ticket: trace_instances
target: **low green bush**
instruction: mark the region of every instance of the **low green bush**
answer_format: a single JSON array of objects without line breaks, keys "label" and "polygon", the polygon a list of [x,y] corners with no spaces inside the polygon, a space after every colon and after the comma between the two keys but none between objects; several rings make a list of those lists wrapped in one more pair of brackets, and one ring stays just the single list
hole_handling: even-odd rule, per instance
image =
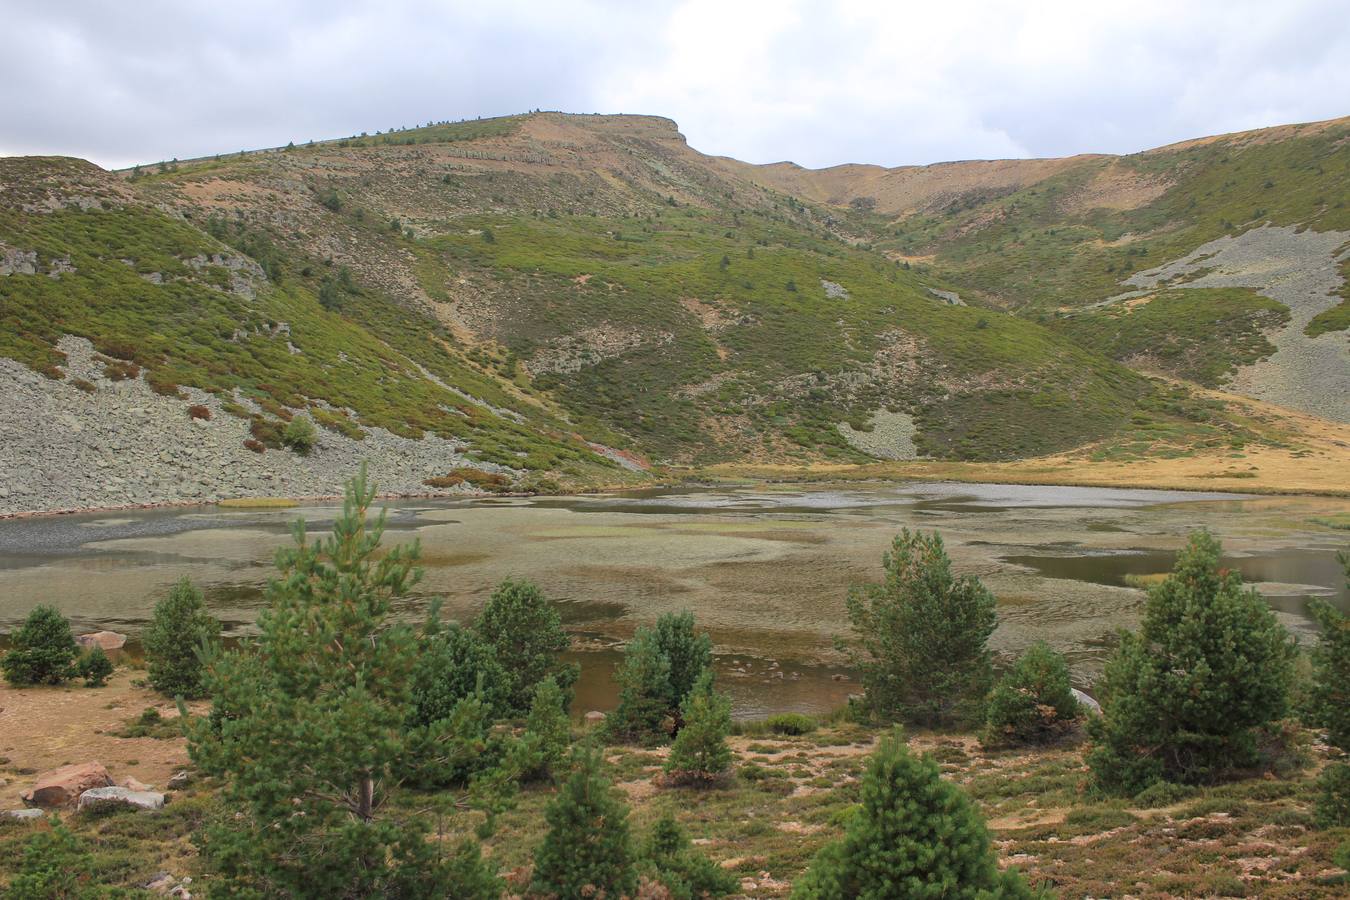
[{"label": "low green bush", "polygon": [[77,675],[83,679],[87,687],[103,687],[114,670],[113,664],[101,646],[96,646],[81,655],[77,664]]},{"label": "low green bush", "polygon": [[308,455],[313,449],[317,440],[317,432],[313,421],[306,415],[297,415],[286,425],[282,433],[281,440],[284,445],[296,453],[302,456]]},{"label": "low green bush", "polygon": [[783,713],[768,717],[765,721],[765,726],[769,732],[782,735],[795,736],[805,735],[816,730],[817,726],[816,720],[809,716],[799,713]]},{"label": "low green bush", "polygon": [[988,744],[1011,743],[1044,743],[1062,735],[1079,717],[1078,703],[1072,692],[1065,658],[1041,641],[1028,649],[992,691],[987,703],[987,726],[983,740]]},{"label": "low green bush", "polygon": [[31,611],[18,631],[13,634],[10,648],[0,659],[0,670],[11,685],[18,687],[41,684],[61,684],[76,675],[78,650],[68,621],[53,606],[39,605]]}]

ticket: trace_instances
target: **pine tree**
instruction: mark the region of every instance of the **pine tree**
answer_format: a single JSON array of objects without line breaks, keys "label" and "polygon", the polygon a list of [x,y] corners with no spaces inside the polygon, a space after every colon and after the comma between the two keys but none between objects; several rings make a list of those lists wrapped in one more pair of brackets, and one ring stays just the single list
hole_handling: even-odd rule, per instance
[{"label": "pine tree", "polygon": [[81,656],[77,665],[77,674],[84,680],[87,687],[103,687],[114,670],[113,664],[101,646],[95,646]]},{"label": "pine tree", "polygon": [[513,767],[522,780],[531,781],[551,778],[563,762],[571,739],[571,724],[564,706],[565,699],[555,680],[550,676],[537,686],[526,721],[524,732],[513,750],[515,758]]},{"label": "pine tree", "polygon": [[684,783],[711,783],[726,773],[732,765],[732,753],[726,742],[731,726],[731,704],[729,698],[715,690],[712,669],[705,669],[694,687],[684,701],[683,710],[684,726],[678,733],[664,767],[665,773],[674,781]]},{"label": "pine tree", "polygon": [[603,757],[598,747],[581,747],[574,754],[574,770],[544,814],[549,830],[536,853],[532,891],[561,898],[616,898],[632,893],[636,886],[636,870],[628,823],[628,808],[602,773]]},{"label": "pine tree", "polygon": [[11,636],[10,648],[0,659],[0,670],[11,685],[18,687],[41,684],[61,684],[76,675],[77,646],[68,621],[53,606],[41,605],[31,610],[20,629]]},{"label": "pine tree", "polygon": [[619,684],[619,697],[616,709],[605,718],[605,729],[610,737],[617,740],[645,740],[663,734],[663,724],[668,715],[670,688],[670,659],[662,652],[655,630],[639,627],[625,649],[624,660],[616,676]]},{"label": "pine tree", "polygon": [[703,673],[712,666],[712,643],[708,634],[695,632],[695,619],[690,611],[663,614],[652,627],[638,627],[625,650],[624,662],[616,676],[620,686],[619,708],[607,718],[607,726],[612,736],[625,740],[646,740],[669,735],[683,727],[682,705]]},{"label": "pine tree", "polygon": [[[1312,668],[1312,702],[1316,724],[1327,729],[1329,742],[1345,751],[1350,752],[1350,618],[1323,599],[1318,598],[1309,602],[1309,610],[1320,627],[1319,640],[1311,652]],[[1345,571],[1348,587],[1350,587],[1350,553],[1340,553],[1339,558]]]},{"label": "pine tree", "polygon": [[671,900],[696,900],[707,897],[713,898],[726,896],[737,891],[738,881],[732,873],[720,867],[703,854],[695,851],[686,833],[670,813],[666,811],[654,824],[640,852],[641,868],[648,871],[670,894]]},{"label": "pine tree", "polygon": [[[1317,723],[1327,729],[1329,742],[1344,751],[1350,752],[1350,619],[1324,600],[1316,599],[1310,605],[1310,610],[1321,627],[1318,643],[1312,651],[1313,675],[1312,703]],[[1329,764],[1318,779],[1319,792],[1316,802],[1317,822],[1324,827],[1350,827],[1350,763],[1341,761]],[[1350,587],[1350,554],[1342,553],[1339,557]]]},{"label": "pine tree", "polygon": [[514,714],[523,714],[528,710],[536,685],[551,675],[568,697],[578,674],[577,666],[563,664],[558,657],[569,645],[569,639],[562,626],[560,617],[538,586],[526,580],[507,579],[498,586],[475,621],[474,629],[495,648],[498,659],[507,677],[506,697],[509,708]]},{"label": "pine tree", "polygon": [[856,641],[851,653],[864,684],[863,710],[883,720],[900,720],[936,725],[973,717],[993,680],[987,641],[996,626],[995,599],[976,577],[954,577],[940,535],[903,529],[883,558],[885,583],[857,588],[848,593],[847,610]]},{"label": "pine tree", "polygon": [[1350,826],[1350,763],[1341,761],[1328,764],[1318,778],[1317,786],[1318,792],[1315,800],[1314,809],[1315,820],[1321,828],[1344,828]]},{"label": "pine tree", "polygon": [[1159,780],[1196,784],[1213,780],[1232,767],[1252,764],[1256,759],[1255,732],[1285,713],[1294,655],[1293,641],[1255,589],[1244,589],[1240,574],[1220,567],[1221,546],[1214,537],[1204,530],[1193,533],[1168,579],[1150,589],[1141,632],[1125,632],[1098,685],[1104,714],[1088,721],[1093,746],[1086,758],[1100,787],[1114,793],[1134,794]]},{"label": "pine tree", "polygon": [[91,882],[94,860],[86,845],[62,823],[53,818],[51,829],[33,834],[25,844],[18,865],[4,896],[10,900],[51,900],[55,898],[76,898],[104,896]]},{"label": "pine tree", "polygon": [[404,728],[418,646],[412,629],[389,621],[393,600],[405,596],[418,579],[416,542],[378,553],[385,515],[370,524],[366,517],[375,493],[363,469],[346,487],[343,509],[330,537],[310,544],[302,520],[294,528],[295,546],[277,553],[279,576],[268,585],[256,646],[212,653],[207,662],[205,684],[215,704],[212,717],[189,725],[190,756],[204,771],[223,780],[221,799],[231,814],[216,819],[198,836],[204,859],[221,893],[254,896],[451,896],[465,871],[444,859],[416,817],[401,820],[388,812],[384,799],[407,747]]},{"label": "pine tree", "polygon": [[1067,665],[1063,656],[1043,642],[1037,642],[1023,654],[990,694],[988,703],[986,743],[996,744],[1001,742],[1022,743],[1044,742],[1062,734],[1078,717],[1078,703],[1072,692]]},{"label": "pine tree", "polygon": [[409,725],[424,726],[448,717],[460,700],[479,692],[491,718],[497,718],[511,713],[508,677],[497,657],[496,648],[473,630],[454,623],[441,623],[438,603],[434,605],[419,641],[418,660],[413,672],[412,703]]},{"label": "pine tree", "polygon": [[677,729],[680,725],[678,714],[686,698],[712,663],[712,641],[708,634],[695,631],[695,620],[692,612],[686,610],[678,613],[667,613],[660,616],[654,626],[658,646],[669,662],[669,688],[666,702],[668,711],[677,717]]},{"label": "pine tree", "polygon": [[960,788],[941,779],[936,762],[913,755],[898,733],[883,739],[869,761],[861,783],[861,808],[851,817],[841,841],[825,846],[795,885],[792,896],[801,900],[889,900],[900,897],[951,900],[1033,897],[1033,893],[1015,870],[1000,872],[981,816]]},{"label": "pine tree", "polygon": [[210,653],[210,648],[220,640],[220,624],[206,612],[201,592],[194,587],[187,577],[174,584],[169,595],[156,604],[150,625],[143,636],[149,682],[157,690],[167,695],[195,699],[204,696],[202,652]]}]

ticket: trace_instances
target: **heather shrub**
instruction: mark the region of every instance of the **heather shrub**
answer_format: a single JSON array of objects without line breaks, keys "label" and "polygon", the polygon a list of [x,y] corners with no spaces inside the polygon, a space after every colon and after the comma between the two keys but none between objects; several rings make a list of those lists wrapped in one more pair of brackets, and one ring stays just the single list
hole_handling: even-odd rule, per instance
[{"label": "heather shrub", "polygon": [[281,440],[284,445],[299,455],[308,455],[313,449],[317,440],[317,430],[312,420],[307,415],[296,415],[286,425],[281,436]]}]

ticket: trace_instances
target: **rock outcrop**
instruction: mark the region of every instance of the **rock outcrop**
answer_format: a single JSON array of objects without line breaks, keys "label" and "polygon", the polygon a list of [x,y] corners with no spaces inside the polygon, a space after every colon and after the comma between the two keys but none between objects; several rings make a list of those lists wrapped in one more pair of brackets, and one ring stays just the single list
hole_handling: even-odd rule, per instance
[{"label": "rock outcrop", "polygon": [[79,796],[78,809],[84,810],[107,805],[126,805],[137,809],[153,811],[162,809],[165,803],[165,795],[157,792],[131,790],[125,787],[110,786],[90,789],[85,791]]},{"label": "rock outcrop", "polygon": [[76,636],[75,640],[81,647],[91,650],[96,647],[100,647],[106,652],[121,650],[125,645],[128,636],[115,632],[107,630]]},{"label": "rock outcrop", "polygon": [[113,782],[106,768],[97,761],[66,766],[41,774],[32,789],[22,794],[22,801],[30,807],[57,808],[71,806],[88,790],[113,786]]}]

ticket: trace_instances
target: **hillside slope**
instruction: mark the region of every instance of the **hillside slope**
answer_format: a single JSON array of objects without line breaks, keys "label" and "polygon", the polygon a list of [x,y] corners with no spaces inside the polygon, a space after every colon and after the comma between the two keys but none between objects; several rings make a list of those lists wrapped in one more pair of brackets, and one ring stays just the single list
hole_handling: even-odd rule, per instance
[{"label": "hillside slope", "polygon": [[[336,468],[366,457],[386,489],[407,493],[484,480],[474,469],[516,486],[629,482],[650,464],[862,462],[914,458],[1008,461],[1092,446],[1139,457],[1259,443],[1288,446],[1295,434],[1251,421],[1180,383],[1147,377],[1125,363],[1215,385],[1235,366],[1274,355],[1265,333],[1283,325],[1312,328],[1319,313],[1306,304],[1294,312],[1230,279],[1200,291],[1192,273],[1160,271],[1149,302],[1090,303],[1128,290],[1116,282],[1138,270],[1082,278],[1084,296],[1068,304],[1052,289],[1088,245],[1149,206],[1087,207],[1072,246],[1035,239],[1040,274],[1024,299],[1019,258],[997,236],[1033,214],[1025,198],[1147,164],[1104,157],[1005,163],[958,163],[901,173],[858,166],[816,175],[784,166],[758,168],[698,154],[666,118],[540,114],[457,123],[107,173],[75,159],[0,159],[0,324],[0,423],[13,482],[0,497],[0,511],[273,493],[322,493]],[[1148,332],[1179,321],[1178,307],[1207,324],[1218,306],[1226,350],[1216,359],[1209,334],[1171,347]],[[1178,225],[1158,224],[1156,238],[1180,256],[1208,234],[1209,212],[1177,238]],[[282,438],[297,415],[321,426],[313,455],[298,459]],[[1314,223],[1320,235],[1340,226],[1338,209]],[[1311,208],[1289,201],[1275,225]],[[1341,140],[1335,126],[1297,140]],[[1319,165],[1342,164],[1340,143]],[[1138,202],[1163,203],[1174,186]],[[1036,215],[1066,215],[1058,201]],[[1203,145],[1173,153],[1217,153]]]},{"label": "hillside slope", "polygon": [[1084,344],[1144,370],[1161,372],[1350,423],[1350,287],[1350,117],[1335,120],[1204,138],[1121,157],[1094,155],[1063,159],[952,163],[892,169],[851,165],[815,172],[784,164],[756,167],[723,160],[723,168],[754,181],[838,207],[855,233],[889,256],[921,264],[959,286],[966,300],[1009,310],[1064,331]]}]

